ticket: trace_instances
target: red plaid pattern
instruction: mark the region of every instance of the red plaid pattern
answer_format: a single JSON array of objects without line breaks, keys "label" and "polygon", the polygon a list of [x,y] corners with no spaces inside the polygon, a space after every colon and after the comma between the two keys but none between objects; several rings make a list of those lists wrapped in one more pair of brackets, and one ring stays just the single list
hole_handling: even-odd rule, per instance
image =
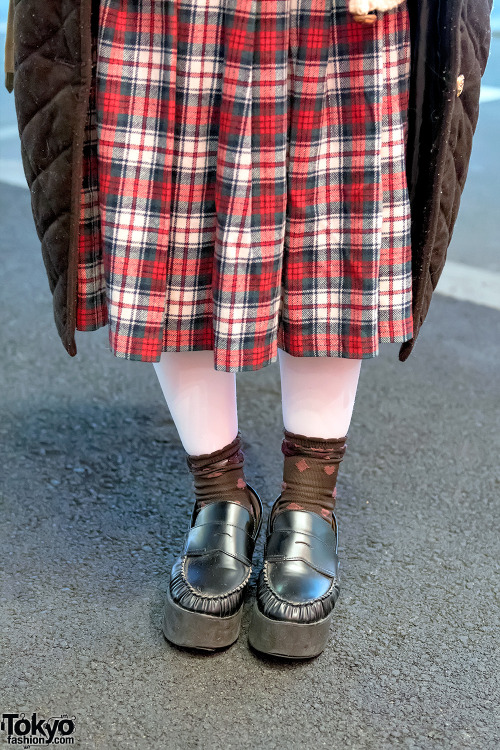
[{"label": "red plaid pattern", "polygon": [[95,116],[90,118],[82,195],[77,328],[87,331],[109,322],[109,343],[116,357],[157,362],[163,350],[214,349],[214,369],[232,371],[259,369],[276,359],[278,346],[296,356],[376,357],[380,341],[402,342],[412,337],[410,215],[405,172],[405,145],[410,46],[407,4],[381,15],[374,25],[357,24],[347,11],[347,0],[164,0],[101,0],[96,65]]}]

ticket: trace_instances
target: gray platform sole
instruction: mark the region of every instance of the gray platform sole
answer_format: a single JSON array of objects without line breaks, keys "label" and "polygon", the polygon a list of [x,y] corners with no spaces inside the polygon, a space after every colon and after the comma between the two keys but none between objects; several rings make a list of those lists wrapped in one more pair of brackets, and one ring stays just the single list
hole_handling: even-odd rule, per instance
[{"label": "gray platform sole", "polygon": [[260,611],[256,602],[254,602],[250,621],[248,637],[250,645],[257,651],[274,656],[293,659],[310,658],[317,656],[324,650],[328,641],[330,625],[333,615],[333,611],[325,618],[317,622],[304,624],[271,619],[267,617]]},{"label": "gray platform sole", "polygon": [[243,610],[243,604],[235,614],[228,617],[220,617],[184,609],[174,602],[167,587],[162,626],[163,632],[168,641],[178,646],[212,651],[227,647],[236,641],[239,635]]}]

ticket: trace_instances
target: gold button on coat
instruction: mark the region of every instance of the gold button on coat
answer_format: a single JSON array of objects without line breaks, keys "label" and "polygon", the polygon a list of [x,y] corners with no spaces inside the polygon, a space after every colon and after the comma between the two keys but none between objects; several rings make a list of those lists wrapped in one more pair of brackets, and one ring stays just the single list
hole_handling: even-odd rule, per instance
[{"label": "gold button on coat", "polygon": [[458,76],[456,84],[457,86],[457,97],[458,97],[462,94],[464,87],[465,80],[465,76],[463,74]]}]

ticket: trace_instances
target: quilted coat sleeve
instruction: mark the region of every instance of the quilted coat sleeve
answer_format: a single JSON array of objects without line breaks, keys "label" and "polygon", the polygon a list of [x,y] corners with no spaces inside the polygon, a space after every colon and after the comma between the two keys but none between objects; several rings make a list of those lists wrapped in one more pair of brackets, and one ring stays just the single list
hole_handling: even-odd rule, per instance
[{"label": "quilted coat sleeve", "polygon": [[89,64],[90,24],[84,20],[90,17],[90,0],[14,0],[15,64],[14,93],[24,172],[31,195],[32,212],[53,299],[54,317],[57,329],[65,347],[70,355],[76,354],[74,335],[76,310],[70,301],[76,278],[77,247],[69,246],[78,238],[79,204],[80,197],[82,148],[91,72]]},{"label": "quilted coat sleeve", "polygon": [[[443,176],[439,206],[437,214],[436,238],[438,245],[447,247],[450,243],[467,175],[472,146],[473,137],[478,120],[481,79],[486,66],[490,42],[490,27],[484,21],[491,11],[491,0],[468,0],[463,3],[461,16],[459,21],[460,27],[459,45],[457,51],[457,72],[465,78],[463,92],[457,97],[456,84],[453,89],[450,128],[447,147],[443,152],[442,169]],[[429,270],[429,287],[434,291],[444,266],[447,252],[431,254]],[[431,302],[428,294],[426,301]],[[481,13],[481,4],[485,12]]]},{"label": "quilted coat sleeve", "polygon": [[[445,3],[434,0],[417,0],[409,3],[412,31],[412,88],[410,92],[408,156],[407,170],[412,210],[412,252],[414,337],[401,346],[399,357],[404,362],[412,350],[420,328],[428,312],[432,296],[443,269],[454,228],[467,175],[472,148],[472,142],[478,119],[481,81],[489,54],[491,32],[490,19],[492,0],[449,0]],[[464,87],[459,96],[458,77],[463,75]]]}]

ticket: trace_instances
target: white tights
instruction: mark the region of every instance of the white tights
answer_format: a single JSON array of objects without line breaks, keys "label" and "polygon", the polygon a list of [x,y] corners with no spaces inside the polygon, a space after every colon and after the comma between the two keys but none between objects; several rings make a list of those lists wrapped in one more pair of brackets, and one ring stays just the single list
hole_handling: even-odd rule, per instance
[{"label": "white tights", "polygon": [[[213,351],[162,352],[160,361],[153,364],[171,415],[184,448],[189,455],[201,455],[218,450],[234,440],[238,431],[238,422],[236,392],[236,373],[215,370],[213,366]],[[333,357],[294,357],[278,348],[281,384],[283,423],[286,430],[309,437],[332,438],[345,437],[351,420],[362,360]]]}]

